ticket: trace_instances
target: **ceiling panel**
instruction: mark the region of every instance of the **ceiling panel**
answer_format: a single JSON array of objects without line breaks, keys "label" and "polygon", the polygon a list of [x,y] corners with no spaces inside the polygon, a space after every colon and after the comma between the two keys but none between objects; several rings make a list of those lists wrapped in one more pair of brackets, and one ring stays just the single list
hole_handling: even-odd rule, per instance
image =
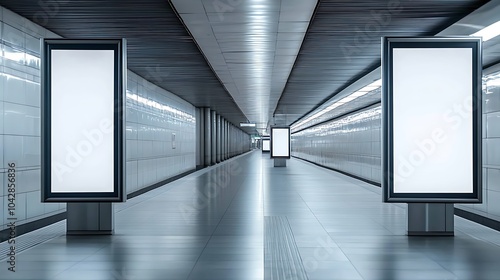
[{"label": "ceiling panel", "polygon": [[[272,114],[280,97],[303,40],[304,36],[318,0],[266,0],[222,1],[204,0],[200,1],[185,0],[170,0],[174,7],[180,6],[179,14],[188,30],[197,28],[198,18],[208,18],[209,22],[205,27],[210,28],[218,44],[218,48],[207,44],[204,40],[204,36],[213,37],[205,34],[199,37],[194,33],[194,38],[207,58],[214,70],[248,119],[259,127],[267,127],[271,122]],[[200,12],[201,8],[195,8],[196,12],[189,11],[185,13],[181,11],[185,5],[185,1],[193,5],[203,5],[205,12]],[[224,58],[225,65],[217,64],[218,57],[212,54],[220,52]]]},{"label": "ceiling panel", "polygon": [[[128,63],[129,69],[159,86],[177,95],[196,106],[201,107],[211,107],[236,125],[248,120],[233,100],[212,70],[210,66],[192,38],[170,5],[167,0],[143,0],[139,1],[125,0],[89,0],[65,1],[43,0],[44,4],[50,7],[57,7],[57,11],[52,14],[46,22],[40,22],[42,26],[64,37],[73,38],[126,38],[128,43]],[[26,0],[0,0],[1,5],[27,18],[32,19],[44,12],[39,2]],[[204,18],[196,16],[189,19],[198,24],[190,31],[195,33],[198,38],[204,37],[216,41],[202,9]],[[179,11],[186,13],[200,13],[199,6],[193,5],[186,0],[178,6]],[[226,63],[221,54],[214,62],[217,66]]]},{"label": "ceiling panel", "polygon": [[[434,35],[489,1],[460,0],[414,1],[409,0],[389,1],[363,0],[359,1],[340,0],[321,0],[318,4],[314,18],[309,26],[308,30],[292,71],[274,114],[292,123],[335,95],[355,81],[380,65],[380,36],[411,36]],[[280,40],[280,32],[277,39]]]},{"label": "ceiling panel", "polygon": [[[238,10],[238,12],[236,11],[231,12],[227,12],[223,14],[223,20],[221,20],[221,13],[206,13],[206,15],[211,22],[221,24],[226,24],[248,22],[265,22],[264,19],[278,19],[281,12],[265,10],[261,11],[248,11]],[[177,5],[177,2],[174,3]]]},{"label": "ceiling panel", "polygon": [[[280,12],[281,4],[279,0],[261,0],[257,1],[241,0],[217,1],[211,0],[201,0],[205,9],[206,13],[216,13],[220,15],[221,21],[225,19],[226,15],[234,12],[245,11],[259,11],[263,9],[267,12]],[[192,1],[190,0],[182,0],[185,1]],[[174,4],[177,5],[177,2]]]}]

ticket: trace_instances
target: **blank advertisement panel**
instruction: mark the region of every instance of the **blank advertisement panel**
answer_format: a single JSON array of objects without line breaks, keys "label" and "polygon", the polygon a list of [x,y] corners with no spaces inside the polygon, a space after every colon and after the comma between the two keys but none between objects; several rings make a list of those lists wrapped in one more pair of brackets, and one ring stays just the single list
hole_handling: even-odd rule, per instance
[{"label": "blank advertisement panel", "polygon": [[285,158],[290,159],[290,127],[280,127],[272,126],[271,129],[271,158]]},{"label": "blank advertisement panel", "polygon": [[262,151],[265,152],[270,152],[271,147],[270,140],[269,138],[262,138]]},{"label": "blank advertisement panel", "polygon": [[382,95],[383,121],[383,176],[384,202],[481,202],[481,196],[481,51],[481,41],[476,38],[383,38],[383,91]]},{"label": "blank advertisement panel", "polygon": [[87,40],[47,39],[43,41],[42,76],[42,201],[47,202],[80,201],[124,201],[123,126],[125,75],[125,40]]}]

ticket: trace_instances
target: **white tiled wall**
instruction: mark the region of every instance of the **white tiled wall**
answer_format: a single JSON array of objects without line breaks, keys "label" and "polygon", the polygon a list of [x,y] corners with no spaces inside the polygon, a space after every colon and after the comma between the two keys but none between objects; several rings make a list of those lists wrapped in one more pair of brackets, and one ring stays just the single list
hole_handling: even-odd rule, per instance
[{"label": "white tiled wall", "polygon": [[[128,74],[126,138],[127,170],[127,194],[195,168],[195,136],[196,123],[195,118],[195,107],[176,96],[160,88],[129,71]],[[175,144],[172,140],[175,133]]]},{"label": "white tiled wall", "polygon": [[[381,182],[381,144],[380,140],[381,112],[380,105],[376,107],[316,126],[307,129],[292,135],[292,155],[369,180],[379,183]],[[476,213],[500,221],[500,72],[483,77],[483,83],[483,204],[476,204],[456,205],[465,210],[472,210]]]},{"label": "white tiled wall", "polygon": [[56,35],[7,10],[0,7],[0,137],[0,178],[1,196],[0,209],[1,229],[5,229],[6,219],[7,195],[6,184],[7,180],[6,173],[8,163],[13,162],[17,164],[16,215],[19,224],[43,217],[55,214],[65,210],[65,204],[52,204],[48,207],[41,203],[40,186],[40,65],[39,57],[39,37],[58,37]]},{"label": "white tiled wall", "polygon": [[292,134],[292,155],[301,158],[338,170],[349,173],[368,180],[376,182],[380,182],[380,176],[381,144],[380,140],[381,114],[380,106],[376,106],[360,112],[351,114],[347,116]]},{"label": "white tiled wall", "polygon": [[[59,36],[0,6],[0,188],[0,230],[6,229],[6,164],[14,161],[17,165],[17,217],[20,224],[65,211],[65,203],[41,203],[40,184],[40,48],[39,37],[55,38]],[[126,116],[127,142],[126,160],[127,194],[176,175],[195,168],[195,130],[194,107],[171,93],[157,87],[128,70],[128,83]],[[172,133],[176,134],[175,150],[172,146]]]},{"label": "white tiled wall", "polygon": [[479,214],[483,213],[487,216],[500,221],[500,71],[483,77],[483,167],[483,204],[469,204],[459,206],[463,209],[473,209]]}]

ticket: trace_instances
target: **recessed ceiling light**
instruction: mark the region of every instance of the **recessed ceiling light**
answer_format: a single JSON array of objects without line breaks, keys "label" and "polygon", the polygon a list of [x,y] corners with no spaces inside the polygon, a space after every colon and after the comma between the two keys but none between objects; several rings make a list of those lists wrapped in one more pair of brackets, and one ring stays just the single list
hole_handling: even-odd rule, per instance
[{"label": "recessed ceiling light", "polygon": [[254,127],[257,125],[254,123],[240,123],[240,127]]}]

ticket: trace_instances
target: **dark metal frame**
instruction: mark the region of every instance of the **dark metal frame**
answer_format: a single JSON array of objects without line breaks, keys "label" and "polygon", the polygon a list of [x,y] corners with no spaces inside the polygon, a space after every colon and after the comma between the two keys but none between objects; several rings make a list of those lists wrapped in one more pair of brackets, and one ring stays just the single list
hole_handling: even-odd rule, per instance
[{"label": "dark metal frame", "polygon": [[[126,200],[125,181],[125,141],[124,131],[125,113],[125,100],[127,61],[126,52],[126,39],[41,39],[41,89],[42,91],[41,100],[41,196],[42,202],[122,202]],[[70,192],[66,193],[52,192],[51,187],[51,51],[56,49],[83,50],[113,50],[115,63],[114,70],[114,97],[115,101],[114,112],[114,181],[113,192]]]},{"label": "dark metal frame", "polygon": [[[482,203],[482,198],[482,118],[482,43],[480,38],[468,37],[449,38],[445,37],[384,37],[382,41],[382,149],[382,180],[383,202],[408,202],[431,203]],[[473,87],[472,91],[473,103],[473,193],[394,193],[393,131],[393,48],[472,48],[472,60],[473,69],[472,74]]]},{"label": "dark metal frame", "polygon": [[[271,126],[271,135],[270,146],[271,158],[277,158],[290,159],[291,151],[291,131],[289,126]],[[288,132],[288,156],[275,156],[273,152],[273,133],[275,129],[286,129]]]}]

